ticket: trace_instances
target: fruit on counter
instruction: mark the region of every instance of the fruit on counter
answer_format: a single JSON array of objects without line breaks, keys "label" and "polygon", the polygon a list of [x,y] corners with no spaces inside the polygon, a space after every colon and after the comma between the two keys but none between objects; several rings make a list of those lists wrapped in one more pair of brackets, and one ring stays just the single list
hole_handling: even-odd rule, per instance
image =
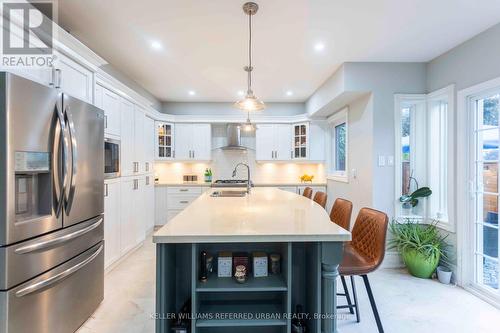
[{"label": "fruit on counter", "polygon": [[305,182],[312,182],[312,181],[314,177],[314,175],[309,175],[305,174],[299,178],[302,180],[300,181]]}]

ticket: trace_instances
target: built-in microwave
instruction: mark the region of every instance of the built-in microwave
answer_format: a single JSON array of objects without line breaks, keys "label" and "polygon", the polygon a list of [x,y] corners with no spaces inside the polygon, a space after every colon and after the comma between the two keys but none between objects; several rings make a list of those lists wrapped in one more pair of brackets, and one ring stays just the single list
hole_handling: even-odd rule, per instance
[{"label": "built-in microwave", "polygon": [[109,138],[104,138],[104,168],[105,178],[114,178],[120,176],[120,142],[121,141]]}]

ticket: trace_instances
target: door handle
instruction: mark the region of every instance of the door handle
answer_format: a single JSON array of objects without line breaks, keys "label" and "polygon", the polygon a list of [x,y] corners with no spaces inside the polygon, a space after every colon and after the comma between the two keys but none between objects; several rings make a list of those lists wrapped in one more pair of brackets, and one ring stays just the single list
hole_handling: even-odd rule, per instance
[{"label": "door handle", "polygon": [[62,73],[61,69],[55,69],[55,88],[61,88],[61,83],[62,81],[61,76],[62,78]]},{"label": "door handle", "polygon": [[173,150],[173,156],[171,157],[175,158],[175,150]]},{"label": "door handle", "polygon": [[77,264],[45,280],[40,281],[23,288],[16,292],[16,297],[22,297],[48,287],[55,284],[60,281],[75,273],[81,269],[95,259],[103,250],[104,246],[101,244],[97,250],[89,257]]},{"label": "door handle", "polygon": [[145,162],[145,171],[149,171],[149,162]]},{"label": "door handle", "polygon": [[146,176],[146,180],[145,184],[148,185],[149,185],[149,176]]},{"label": "door handle", "polygon": [[101,225],[103,221],[103,217],[98,217],[96,222],[84,228],[56,238],[36,243],[24,246],[18,248],[13,251],[17,254],[23,254],[30,253],[43,250],[48,249],[60,244],[65,243],[69,241],[79,237],[95,229]]},{"label": "door handle", "polygon": [[181,201],[180,202],[180,203],[185,204],[189,203],[189,201],[183,200]]},{"label": "door handle", "polygon": [[104,197],[108,197],[108,184],[103,184],[105,185],[104,190],[105,190]]},{"label": "door handle", "polygon": [[107,129],[108,128],[107,115],[104,115],[104,128]]},{"label": "door handle", "polygon": [[291,150],[291,154],[290,155],[292,160],[293,158],[293,150]]},{"label": "door handle", "polygon": [[180,192],[186,192],[189,190],[187,189],[179,189]]},{"label": "door handle", "polygon": [[62,157],[63,161],[66,161],[67,154],[66,147],[66,140],[64,140],[65,130],[65,125],[64,118],[56,102],[55,109],[56,117],[53,129],[54,131],[52,154],[52,163],[54,194],[54,204],[56,217],[59,217],[63,206],[63,202],[65,179],[64,172],[65,174],[65,165],[61,166],[59,164],[59,148],[62,147]]},{"label": "door handle", "polygon": [[64,113],[68,126],[70,138],[71,152],[71,174],[69,184],[69,191],[68,196],[66,202],[65,211],[67,216],[71,209],[74,197],[76,183],[77,171],[77,144],[75,131],[74,127],[74,123],[72,117],[69,107],[66,107]]}]

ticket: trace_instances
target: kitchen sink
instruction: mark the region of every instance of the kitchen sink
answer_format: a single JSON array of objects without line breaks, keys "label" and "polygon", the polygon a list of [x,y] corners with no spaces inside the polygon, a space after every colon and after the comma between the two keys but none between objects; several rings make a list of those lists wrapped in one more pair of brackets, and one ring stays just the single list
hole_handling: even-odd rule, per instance
[{"label": "kitchen sink", "polygon": [[221,191],[215,191],[210,195],[213,197],[242,197],[246,196],[247,192],[246,191],[232,190],[223,190]]}]

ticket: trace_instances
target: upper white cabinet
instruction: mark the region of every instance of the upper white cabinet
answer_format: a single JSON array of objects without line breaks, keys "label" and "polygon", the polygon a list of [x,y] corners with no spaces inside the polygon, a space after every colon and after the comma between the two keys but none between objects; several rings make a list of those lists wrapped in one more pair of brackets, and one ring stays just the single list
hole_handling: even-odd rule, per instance
[{"label": "upper white cabinet", "polygon": [[133,162],[135,162],[135,168],[134,172],[142,174],[145,173],[145,138],[144,129],[145,115],[144,110],[137,106],[134,106],[134,144],[133,153],[134,155]]},{"label": "upper white cabinet", "polygon": [[175,124],[175,149],[174,158],[178,160],[195,160],[206,161],[211,159],[211,124]]},{"label": "upper white cabinet", "polygon": [[299,124],[293,124],[293,159],[309,159],[309,123],[303,123]]},{"label": "upper white cabinet", "polygon": [[291,125],[283,124],[264,124],[258,126],[256,133],[256,160],[261,161],[287,161],[291,159],[292,155],[292,136]]},{"label": "upper white cabinet", "polygon": [[134,122],[134,118],[135,114],[134,105],[127,100],[120,98],[120,107],[119,109],[120,115],[121,133],[122,131],[121,140],[121,148],[120,146],[121,162],[120,166],[121,168],[121,176],[127,176],[134,175],[136,172],[136,164],[134,150],[135,152]]},{"label": "upper white cabinet", "polygon": [[54,84],[56,88],[60,88],[63,92],[67,93],[73,97],[75,97],[90,103],[93,103],[93,72],[62,54],[58,53],[56,60],[54,63]]},{"label": "upper white cabinet", "polygon": [[149,173],[153,171],[153,165],[155,157],[155,124],[154,120],[146,116],[144,119],[144,132],[143,130],[144,138],[144,162],[143,167],[144,165],[143,172],[145,173]]},{"label": "upper white cabinet", "polygon": [[155,138],[156,146],[155,159],[162,160],[170,160],[175,157],[174,144],[174,125],[171,123],[160,122],[156,122],[155,127]]},{"label": "upper white cabinet", "polygon": [[94,105],[104,110],[105,114],[105,118],[104,122],[105,128],[105,134],[120,136],[120,97],[115,93],[99,84],[96,83],[94,93]]}]

